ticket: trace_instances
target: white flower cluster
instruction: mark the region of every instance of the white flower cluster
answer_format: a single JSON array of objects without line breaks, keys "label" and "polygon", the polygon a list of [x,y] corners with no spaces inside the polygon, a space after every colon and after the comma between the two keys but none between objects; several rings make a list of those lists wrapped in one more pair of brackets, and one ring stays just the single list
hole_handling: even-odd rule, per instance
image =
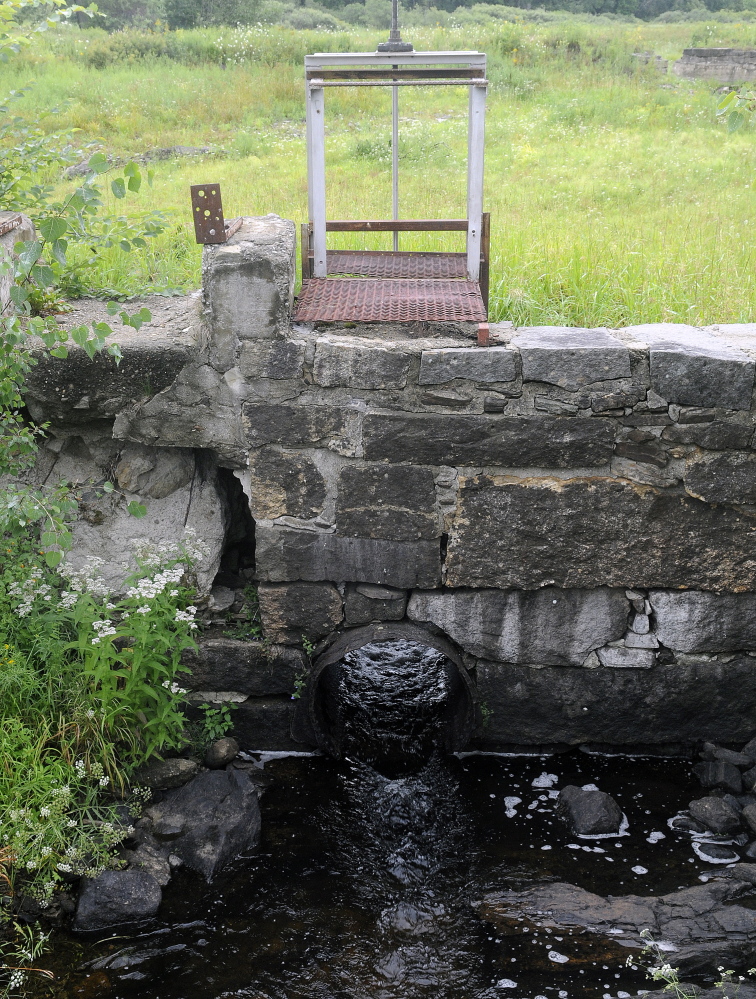
[{"label": "white flower cluster", "polygon": [[184,695],[189,691],[185,688],[180,687],[177,683],[166,680],[162,682],[162,686],[167,689],[173,694]]},{"label": "white flower cluster", "polygon": [[132,541],[135,557],[142,566],[149,568],[158,568],[170,562],[178,560],[183,561],[187,560],[194,564],[199,564],[210,556],[210,548],[206,543],[197,538],[196,531],[192,528],[185,528],[183,541],[177,542],[165,542],[157,543],[145,538],[137,538]]},{"label": "white flower cluster", "polygon": [[183,622],[189,624],[190,629],[196,629],[197,625],[194,620],[197,610],[196,606],[191,605],[187,607],[186,611],[176,610],[174,620],[177,622]]},{"label": "white flower cluster", "polygon": [[41,576],[38,572],[34,572],[22,583],[11,583],[8,591],[11,596],[19,598],[20,602],[15,609],[21,618],[28,616],[36,599],[39,597],[48,602],[52,599],[52,587],[48,584],[40,582]]},{"label": "white flower cluster", "polygon": [[92,626],[97,635],[90,641],[94,645],[99,644],[104,638],[116,635],[116,629],[113,625],[112,621],[108,619],[103,619],[105,620],[94,621]]},{"label": "white flower cluster", "polygon": [[171,584],[179,583],[184,573],[184,567],[180,565],[160,571],[153,577],[146,577],[137,581],[136,585],[127,589],[127,596],[138,599],[153,599],[161,593]]},{"label": "white flower cluster", "polygon": [[64,591],[64,599],[70,599],[70,593],[74,592],[78,594],[86,592],[96,596],[108,597],[111,593],[104,582],[99,576],[101,567],[105,564],[103,559],[96,556],[87,556],[81,568],[77,569],[63,563],[58,570],[59,574],[68,580],[71,591]]}]

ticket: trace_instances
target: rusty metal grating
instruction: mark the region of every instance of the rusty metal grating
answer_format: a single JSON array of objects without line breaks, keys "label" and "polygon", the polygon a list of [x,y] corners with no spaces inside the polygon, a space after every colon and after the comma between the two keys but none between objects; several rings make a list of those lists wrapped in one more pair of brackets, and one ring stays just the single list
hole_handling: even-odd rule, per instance
[{"label": "rusty metal grating", "polygon": [[393,279],[465,279],[467,274],[466,255],[462,253],[401,252],[381,251],[327,251],[327,271],[329,275],[358,275],[363,277]]},{"label": "rusty metal grating", "polygon": [[478,282],[455,280],[374,279],[358,278],[312,278],[304,281],[294,314],[295,321],[322,321],[405,322],[422,321],[433,322],[486,322],[486,311]]}]

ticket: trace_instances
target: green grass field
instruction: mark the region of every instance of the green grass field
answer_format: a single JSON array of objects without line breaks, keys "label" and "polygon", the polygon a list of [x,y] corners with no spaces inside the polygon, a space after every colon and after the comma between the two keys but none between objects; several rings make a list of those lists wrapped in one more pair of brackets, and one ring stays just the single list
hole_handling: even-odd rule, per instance
[{"label": "green grass field", "polygon": [[[417,48],[478,48],[489,53],[491,82],[486,147],[486,207],[492,214],[492,317],[522,324],[619,325],[653,321],[708,323],[750,321],[756,304],[755,203],[756,135],[750,128],[729,135],[716,117],[715,83],[683,81],[639,64],[630,53],[646,50],[674,60],[690,44],[754,46],[755,23],[627,23],[577,20],[557,24],[507,23],[458,28],[416,28],[406,31]],[[128,208],[158,207],[172,212],[170,227],[143,252],[102,254],[91,268],[92,285],[125,293],[199,286],[200,251],[191,232],[188,185],[219,180],[227,215],[276,213],[299,222],[307,217],[302,55],[333,48],[371,51],[382,35],[365,31],[339,35],[272,28],[183,32],[181,58],[147,58],[123,35],[118,59],[105,32],[68,30],[44,40],[31,56],[0,66],[0,94],[35,79],[37,85],[17,108],[31,118],[53,104],[66,104],[44,127],[77,126],[81,142],[100,142],[104,150],[120,157],[174,144],[214,147],[213,157],[157,163],[154,187],[128,201]],[[414,90],[402,89],[401,196],[403,217],[447,217],[465,214],[466,93],[461,89]],[[329,218],[382,218],[390,215],[389,95],[364,88],[327,94]],[[456,246],[440,237],[417,237],[416,247]]]}]

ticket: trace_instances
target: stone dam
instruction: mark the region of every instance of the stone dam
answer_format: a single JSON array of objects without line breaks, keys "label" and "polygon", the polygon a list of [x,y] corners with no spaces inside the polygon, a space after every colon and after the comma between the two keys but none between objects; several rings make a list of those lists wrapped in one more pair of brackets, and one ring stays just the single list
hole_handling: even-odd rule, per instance
[{"label": "stone dam", "polygon": [[[295,227],[273,215],[249,219],[226,244],[204,247],[203,292],[182,299],[151,297],[152,323],[115,330],[124,362],[74,349],[66,360],[45,359],[31,372],[27,403],[32,418],[52,424],[32,478],[78,482],[81,496],[72,561],[96,554],[114,583],[134,536],[174,540],[190,526],[212,549],[199,581],[208,614],[221,621],[235,610],[244,586],[256,586],[264,642],[229,638],[218,624],[204,630],[188,681],[195,701],[234,701],[235,735],[245,749],[304,750],[328,743],[319,709],[319,675],[338,655],[376,639],[408,636],[447,653],[457,668],[458,700],[451,747],[490,750],[583,745],[685,752],[703,738],[733,742],[751,737],[756,706],[756,475],[754,382],[756,324],[711,326],[651,324],[613,330],[491,325],[492,346],[477,347],[474,327],[328,324],[297,326],[290,320],[295,279]],[[65,324],[104,317],[104,304],[81,303]],[[136,498],[148,507],[144,520],[129,518],[125,504]],[[110,477],[119,489],[104,495],[94,487]]]}]

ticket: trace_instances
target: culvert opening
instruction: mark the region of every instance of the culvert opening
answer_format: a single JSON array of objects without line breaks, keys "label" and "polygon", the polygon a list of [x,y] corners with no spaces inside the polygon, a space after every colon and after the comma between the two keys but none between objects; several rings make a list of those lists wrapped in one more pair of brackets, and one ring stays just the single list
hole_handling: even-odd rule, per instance
[{"label": "culvert opening", "polygon": [[337,641],[316,663],[309,689],[309,713],[320,749],[337,758],[357,759],[388,773],[419,767],[435,754],[454,752],[464,747],[473,731],[475,716],[474,689],[461,661],[448,643],[419,629],[385,625],[359,629]]}]

